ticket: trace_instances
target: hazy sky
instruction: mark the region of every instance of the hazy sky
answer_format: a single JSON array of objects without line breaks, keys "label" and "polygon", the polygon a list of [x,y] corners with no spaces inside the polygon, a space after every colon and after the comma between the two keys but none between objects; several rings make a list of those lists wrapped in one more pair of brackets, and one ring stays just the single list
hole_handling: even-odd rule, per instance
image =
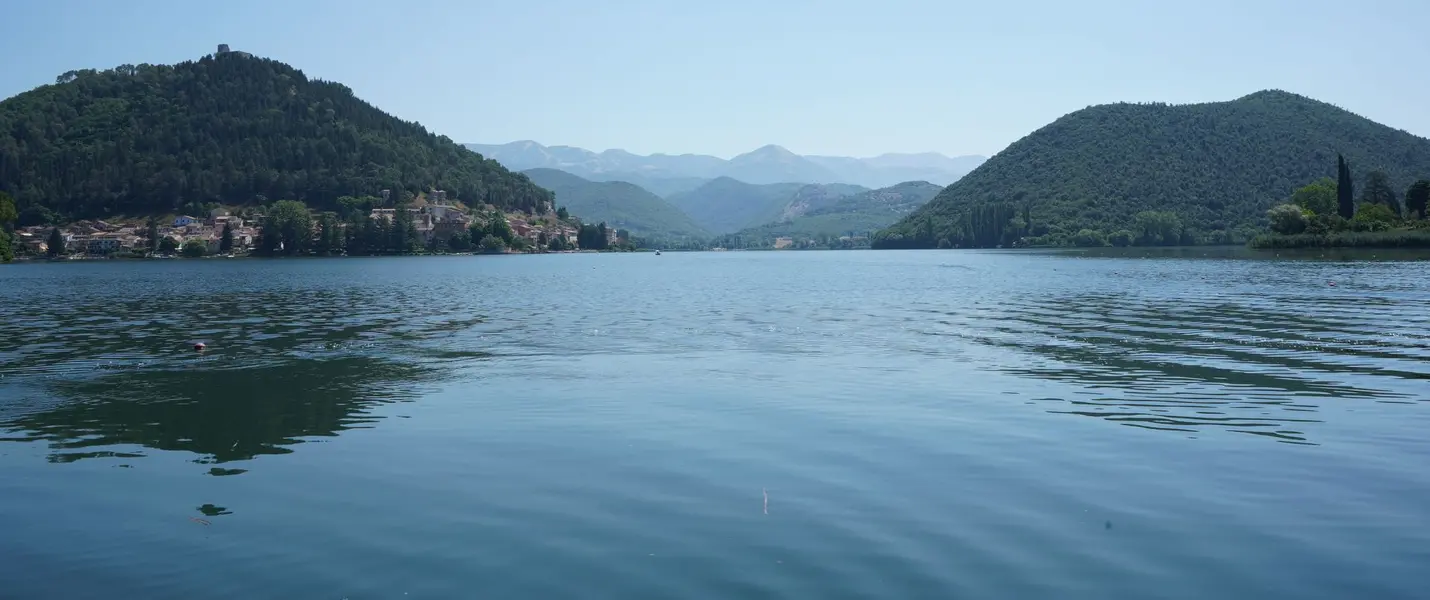
[{"label": "hazy sky", "polygon": [[525,139],[590,148],[729,156],[772,142],[805,154],[871,155],[892,151],[991,154],[1063,114],[1094,104],[1118,101],[1202,102],[1232,99],[1261,89],[1280,88],[1321,99],[1415,134],[1430,135],[1430,0],[1196,0],[986,0],[976,3],[953,0],[728,0],[697,2],[614,0],[234,0],[9,0],[0,41],[0,96],[7,97],[46,83],[67,70],[144,63],[173,63],[211,53],[218,43],[290,63],[312,77],[340,81],[378,107],[459,141],[493,143]]}]

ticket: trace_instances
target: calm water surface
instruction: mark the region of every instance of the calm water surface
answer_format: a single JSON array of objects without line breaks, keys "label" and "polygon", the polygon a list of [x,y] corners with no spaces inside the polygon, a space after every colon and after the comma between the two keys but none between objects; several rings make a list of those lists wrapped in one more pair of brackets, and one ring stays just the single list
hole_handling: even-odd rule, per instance
[{"label": "calm water surface", "polygon": [[1430,262],[1123,257],[953,252],[734,253],[13,265],[0,276],[0,598],[87,598],[1427,598],[1430,579]]}]

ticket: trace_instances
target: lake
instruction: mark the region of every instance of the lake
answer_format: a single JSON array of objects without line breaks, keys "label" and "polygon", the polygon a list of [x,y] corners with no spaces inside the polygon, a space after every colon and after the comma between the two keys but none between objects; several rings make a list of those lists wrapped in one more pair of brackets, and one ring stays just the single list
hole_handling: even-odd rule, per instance
[{"label": "lake", "polygon": [[283,260],[212,260],[10,265],[0,269],[0,594],[6,598],[821,598],[1426,598],[1430,574],[1430,262],[1022,252],[756,252]]}]

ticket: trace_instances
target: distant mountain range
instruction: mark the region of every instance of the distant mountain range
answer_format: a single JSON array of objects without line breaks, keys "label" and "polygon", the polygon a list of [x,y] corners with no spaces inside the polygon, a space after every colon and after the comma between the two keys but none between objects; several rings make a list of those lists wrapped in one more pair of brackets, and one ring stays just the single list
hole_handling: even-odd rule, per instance
[{"label": "distant mountain range", "polygon": [[626,229],[646,239],[661,239],[675,237],[705,238],[709,234],[684,213],[666,200],[634,184],[620,181],[594,182],[557,169],[539,168],[521,171],[535,184],[554,193],[558,204],[589,223],[605,222],[611,228]]},{"label": "distant mountain range", "polygon": [[749,184],[726,177],[712,179],[692,190],[674,194],[666,200],[634,184],[622,181],[591,181],[558,169],[539,168],[522,171],[533,183],[554,193],[556,203],[590,223],[604,222],[610,227],[628,230],[650,243],[665,244],[739,232],[749,239],[793,235],[797,237],[866,233],[888,226],[934,197],[943,187],[926,182],[906,182],[874,191],[854,184],[807,184],[793,183]]},{"label": "distant mountain range", "polygon": [[830,204],[837,198],[866,191],[865,187],[849,184],[811,184],[789,183],[751,184],[728,177],[718,177],[693,190],[673,195],[669,199],[670,203],[688,215],[706,230],[717,234],[730,233],[744,229],[791,218],[805,212],[811,204],[820,205]]},{"label": "distant mountain range", "polygon": [[925,181],[947,186],[982,164],[987,158],[977,155],[950,157],[935,153],[886,154],[870,158],[798,155],[780,146],[768,145],[727,160],[707,155],[685,154],[678,155],[658,154],[643,156],[620,150],[593,151],[569,146],[545,146],[533,141],[519,141],[501,145],[465,144],[469,148],[513,170],[540,168],[558,169],[594,181],[624,181],[635,184],[664,197],[690,191],[712,179],[723,177],[750,184],[801,183],[852,184],[870,188],[881,188],[908,181]]},{"label": "distant mountain range", "polygon": [[830,194],[827,186],[808,185],[795,193],[793,201],[787,205],[785,217],[780,220],[741,230],[736,235],[743,240],[742,247],[752,247],[771,242],[776,237],[810,238],[821,235],[864,235],[888,226],[922,206],[936,196],[944,188],[927,182],[903,182],[891,187],[837,196]]}]

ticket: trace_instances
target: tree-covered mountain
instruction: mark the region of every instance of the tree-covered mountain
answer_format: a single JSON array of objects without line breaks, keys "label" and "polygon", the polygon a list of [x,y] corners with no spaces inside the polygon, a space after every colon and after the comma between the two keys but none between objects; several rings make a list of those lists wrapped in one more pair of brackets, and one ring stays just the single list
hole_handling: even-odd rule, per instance
[{"label": "tree-covered mountain", "polygon": [[631,183],[623,182],[593,182],[557,169],[532,169],[523,172],[538,185],[555,193],[555,203],[589,222],[605,222],[610,227],[629,230],[642,237],[656,239],[679,237],[703,238],[709,235],[687,215],[667,201]]},{"label": "tree-covered mountain", "polygon": [[1021,139],[960,180],[945,188],[933,201],[877,236],[876,248],[981,247],[1019,243],[1069,244],[1079,235],[1130,237],[1134,244],[1242,243],[1264,225],[1266,209],[1287,199],[1294,189],[1335,173],[1337,153],[1344,153],[1357,179],[1374,169],[1388,172],[1392,188],[1403,191],[1416,178],[1430,172],[1430,141],[1374,122],[1331,105],[1282,91],[1263,91],[1233,101],[1187,105],[1119,104],[1096,106],[1071,113]]},{"label": "tree-covered mountain", "polygon": [[396,194],[438,188],[467,203],[488,203],[508,209],[537,209],[551,200],[551,194],[517,174],[413,123],[400,120],[355,97],[350,89],[337,83],[313,80],[286,64],[237,52],[225,52],[174,65],[126,65],[105,71],[85,70],[63,74],[54,85],[46,85],[0,102],[0,189],[13,194],[22,213],[48,210],[67,218],[168,213],[204,203],[243,204],[270,199],[299,199],[316,208],[334,208],[337,197],[371,195],[385,188]]},{"label": "tree-covered mountain", "polygon": [[907,182],[876,190],[868,190],[840,196],[787,219],[742,230],[736,234],[743,247],[768,246],[766,242],[778,237],[811,238],[818,236],[866,236],[895,222],[934,198],[943,188],[931,183],[919,181]]},{"label": "tree-covered mountain", "polygon": [[902,181],[925,180],[945,185],[954,181],[986,160],[980,156],[947,157],[936,153],[888,154],[867,158],[799,155],[779,146],[769,145],[727,160],[707,155],[686,154],[678,155],[656,154],[644,156],[620,150],[596,152],[569,146],[544,146],[533,141],[520,141],[501,145],[467,144],[469,148],[515,169],[552,168],[563,170],[593,181],[630,181],[667,198],[676,193],[688,191],[703,182],[718,177],[727,177],[751,184],[788,183],[850,183],[872,188],[889,186]]},{"label": "tree-covered mountain", "polygon": [[822,185],[816,184],[784,183],[758,185],[746,183],[727,177],[722,177],[713,180],[692,191],[672,196],[669,201],[693,219],[706,230],[718,234],[729,233],[783,219],[800,197],[807,201],[828,196],[831,189],[855,192],[863,189],[841,184]]}]

